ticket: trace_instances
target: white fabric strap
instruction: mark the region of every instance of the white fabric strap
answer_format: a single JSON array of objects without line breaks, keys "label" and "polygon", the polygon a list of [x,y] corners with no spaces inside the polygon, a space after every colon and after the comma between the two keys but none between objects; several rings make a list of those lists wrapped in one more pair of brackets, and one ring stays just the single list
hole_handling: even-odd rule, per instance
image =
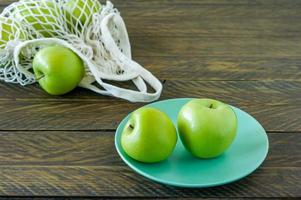
[{"label": "white fabric strap", "polygon": [[[140,86],[142,90],[141,92],[125,89],[120,88],[107,84],[102,85],[115,96],[124,97],[128,100],[132,101],[147,102],[156,100],[159,98],[162,91],[162,85],[160,81],[148,71],[140,65],[123,54],[118,47],[113,39],[109,29],[108,24],[112,21],[118,26],[120,31],[124,33],[122,37],[128,38],[128,37],[125,25],[121,17],[117,14],[112,13],[105,17],[102,21],[101,26],[101,30],[103,38],[102,38],[106,48],[110,51],[113,58],[122,60],[124,64],[127,67],[138,73],[140,77],[139,82],[135,82],[138,84],[138,89]],[[146,81],[155,91],[155,93],[147,93],[145,83],[142,83],[142,80]],[[124,39],[127,40],[129,39]]]}]

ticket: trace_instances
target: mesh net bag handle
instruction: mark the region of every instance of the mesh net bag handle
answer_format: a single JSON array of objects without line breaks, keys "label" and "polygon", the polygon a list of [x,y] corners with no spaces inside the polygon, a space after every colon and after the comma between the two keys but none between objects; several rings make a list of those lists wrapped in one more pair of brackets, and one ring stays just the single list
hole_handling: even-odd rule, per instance
[{"label": "mesh net bag handle", "polygon": [[[91,28],[99,27],[96,32],[101,34],[100,38],[107,51],[110,52],[111,59],[117,61],[127,73],[121,74],[110,74],[109,76],[99,73],[96,67],[91,65],[90,72],[91,70],[93,77],[87,77],[81,82],[80,86],[94,91],[100,93],[104,92],[91,83],[95,80],[112,95],[121,98],[134,102],[148,102],[156,100],[160,97],[162,90],[162,85],[158,79],[140,65],[132,60],[131,53],[131,48],[128,35],[125,24],[118,11],[113,9],[113,4],[108,0],[106,6],[101,13],[100,16],[96,15],[94,19],[94,26]],[[120,81],[125,81],[132,80],[140,92],[122,88],[103,82],[101,78],[109,80]],[[156,91],[153,93],[148,93],[145,81]],[[96,42],[95,40],[90,40],[89,35],[87,33],[86,41],[92,45]],[[117,32],[113,33],[114,29],[112,27],[118,27]]]},{"label": "mesh net bag handle", "polygon": [[[108,91],[115,96],[126,99],[131,101],[135,101],[144,102],[153,101],[159,98],[162,91],[162,85],[160,81],[148,71],[141,66],[130,58],[120,51],[119,47],[116,44],[110,32],[108,24],[113,21],[119,28],[121,40],[123,37],[127,41],[129,40],[128,37],[125,25],[122,19],[119,14],[112,13],[105,17],[102,21],[100,26],[101,28],[103,42],[113,58],[121,60],[125,68],[127,68],[133,71],[137,72],[137,77],[133,79],[139,90],[141,91],[139,92],[132,90],[120,88],[106,83],[100,83],[98,79],[97,82],[101,85]],[[153,93],[148,93],[147,88],[145,82],[146,82],[156,91]],[[127,51],[130,52],[130,50]]]}]

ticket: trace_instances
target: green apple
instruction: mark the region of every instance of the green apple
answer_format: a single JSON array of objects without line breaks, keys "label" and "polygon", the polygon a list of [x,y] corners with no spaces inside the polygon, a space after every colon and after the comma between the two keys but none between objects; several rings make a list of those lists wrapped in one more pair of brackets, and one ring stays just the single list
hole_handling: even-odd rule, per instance
[{"label": "green apple", "polygon": [[33,2],[24,0],[24,1],[16,6],[13,12],[13,15],[19,22],[28,24],[35,30],[45,37],[51,37],[56,36],[56,31],[61,28],[60,27],[57,23],[59,23],[57,21],[60,16],[60,9],[56,2],[53,0],[41,0]]},{"label": "green apple", "polygon": [[51,46],[41,49],[35,56],[33,62],[33,68],[36,78],[43,89],[47,92],[52,95],[61,95],[67,93],[72,90],[77,86],[84,76],[85,72],[83,61],[71,50],[67,48],[60,46]]},{"label": "green apple", "polygon": [[86,23],[90,23],[92,19],[93,14],[96,13],[100,13],[101,9],[101,5],[99,1],[97,0],[70,0],[68,1],[67,1],[64,7],[67,12],[67,18],[72,18],[71,23],[75,24],[74,20],[80,20],[83,26]]},{"label": "green apple", "polygon": [[228,105],[219,101],[214,100],[210,99],[194,99],[189,102],[183,106],[179,113],[177,121],[178,129],[181,140],[187,150],[193,155],[199,158],[213,158],[218,156],[222,154],[230,146],[234,139],[236,135],[237,129],[237,118],[235,113],[232,108]]},{"label": "green apple", "polygon": [[12,21],[9,19],[5,18],[1,16],[0,19],[0,24],[1,22],[0,27],[1,31],[0,32],[1,35],[0,40],[0,44],[1,48],[4,48],[4,45],[9,41],[14,39],[14,31],[12,25]]},{"label": "green apple", "polygon": [[170,119],[165,113],[158,110],[158,109],[147,107],[143,107],[133,112],[124,128],[121,138],[121,144],[125,152],[132,158],[141,162],[151,163],[158,162],[165,160],[172,152],[176,144],[177,140],[177,133],[172,121]]},{"label": "green apple", "polygon": [[25,37],[24,33],[21,31],[21,27],[15,22],[14,23],[11,19],[1,16],[0,17],[0,49],[3,49],[8,41],[16,39],[16,35],[19,30],[19,39],[24,39]]}]

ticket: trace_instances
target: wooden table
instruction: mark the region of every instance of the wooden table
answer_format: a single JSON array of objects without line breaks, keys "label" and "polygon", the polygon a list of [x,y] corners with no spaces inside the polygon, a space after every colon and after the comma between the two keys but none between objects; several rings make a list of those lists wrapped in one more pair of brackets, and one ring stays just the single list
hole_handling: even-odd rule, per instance
[{"label": "wooden table", "polygon": [[[261,167],[252,174],[237,182],[219,187],[204,189],[184,189],[163,185],[150,181],[135,173],[121,161],[114,148],[114,132],[119,122],[131,111],[143,105],[130,103],[122,100],[98,95],[83,89],[77,89],[69,94],[59,97],[47,95],[36,85],[26,87],[0,82],[0,196],[63,196],[135,198],[200,197],[301,197],[301,20],[301,1],[295,0],[288,1],[274,0],[219,0],[163,0],[114,0],[113,2],[121,12],[126,22],[131,40],[134,58],[157,76],[164,84],[164,90],[161,99],[181,97],[207,97],[221,100],[243,109],[258,119],[267,131],[270,142],[270,149],[268,157]],[[1,7],[5,7],[12,0],[0,0]]]}]

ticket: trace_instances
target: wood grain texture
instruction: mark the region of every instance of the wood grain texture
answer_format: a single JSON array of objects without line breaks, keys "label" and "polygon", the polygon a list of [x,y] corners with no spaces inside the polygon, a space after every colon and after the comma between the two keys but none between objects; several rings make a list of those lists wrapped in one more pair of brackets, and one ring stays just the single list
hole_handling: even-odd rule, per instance
[{"label": "wood grain texture", "polygon": [[[260,37],[297,37],[301,25],[297,22],[300,17],[300,13],[297,6],[293,6],[289,4],[285,6],[281,4],[281,10],[279,5],[261,5],[253,6],[251,10],[249,5],[208,5],[196,6],[187,4],[186,6],[172,5],[171,2],[168,6],[165,4],[159,8],[158,6],[150,5],[143,9],[137,4],[130,7],[129,6],[123,7],[117,4],[116,5],[127,23],[127,26],[131,37],[138,36],[153,36],[160,37],[164,36],[201,37],[205,37],[214,38],[218,37],[229,38],[237,37],[241,38]],[[130,19],[139,16],[134,22]],[[289,24],[284,25],[282,24],[290,20]],[[270,23],[272,21],[275,23]]]},{"label": "wood grain texture", "polygon": [[162,80],[200,80],[204,81],[211,80],[229,80],[236,81],[249,80],[257,80],[261,81],[272,80],[294,80],[301,81],[301,60],[297,59],[279,58],[244,58],[210,57],[202,58],[194,57],[196,58],[182,57],[163,57],[159,56],[154,59],[146,57],[135,57],[135,60],[143,65]]},{"label": "wood grain texture", "polygon": [[244,105],[254,106],[258,104],[269,106],[272,105],[286,105],[297,104],[301,103],[301,82],[293,82],[273,81],[269,82],[253,81],[207,81],[185,81],[167,81],[161,98],[189,97],[222,99],[220,100],[237,106]]},{"label": "wood grain texture", "polygon": [[[161,100],[182,97],[215,98],[241,108],[255,117],[267,129],[270,145],[270,151],[264,164],[253,174],[237,182],[220,187],[204,189],[182,189],[158,184],[145,179],[133,172],[122,162],[114,148],[114,132],[120,121],[130,112],[143,105],[130,103],[110,97],[101,96],[83,89],[77,89],[67,95],[56,97],[47,95],[36,85],[25,87],[0,82],[0,196],[28,196],[47,196],[118,198],[203,198],[220,198],[225,197],[229,199],[245,197],[267,198],[272,197],[301,197],[301,191],[301,74],[301,40],[300,36],[301,1],[295,0],[286,1],[280,0],[148,0],[112,0],[123,16],[127,26],[132,46],[134,59],[147,68],[165,84]],[[10,3],[17,0],[0,0],[0,10]]]},{"label": "wood grain texture", "polygon": [[[241,59],[239,58],[232,58],[210,57],[205,58],[173,57],[156,57],[155,59],[150,57],[145,56],[143,57],[135,57],[135,60],[144,66],[161,80],[197,80],[201,81],[216,80],[226,80],[239,81],[246,80],[251,81],[284,80],[301,81],[301,59],[275,58],[245,58]],[[7,85],[13,85],[0,82],[1,91]],[[13,89],[16,90],[22,91],[23,87],[15,88]],[[25,87],[24,91],[26,91]]]},{"label": "wood grain texture", "polygon": [[[0,107],[1,111],[0,120],[0,130],[92,130],[115,129],[121,120],[129,113],[143,105],[144,104],[134,104],[108,97],[101,96],[82,89],[78,89],[70,94],[62,97],[55,97],[45,94],[42,90],[35,86],[31,86],[24,88],[16,85],[0,84],[0,89],[2,96],[0,99]],[[184,97],[209,98],[218,99],[240,108],[248,112],[260,121],[268,131],[301,131],[300,105],[301,99],[301,82],[297,81],[195,81],[166,81],[161,99]]]},{"label": "wood grain texture", "polygon": [[62,167],[58,166],[46,167],[33,167],[19,166],[1,167],[0,181],[0,187],[2,191],[2,195],[16,195],[16,190],[19,195],[28,196],[37,196],[41,195],[54,196],[81,196],[124,197],[297,197],[301,195],[300,181],[301,175],[300,168],[291,168],[263,167],[259,169],[254,173],[246,178],[231,184],[214,188],[200,189],[182,189],[158,184],[145,179],[131,171],[128,167],[122,166],[118,167],[104,166],[86,166]]},{"label": "wood grain texture", "polygon": [[[253,106],[257,104],[272,105],[282,105],[301,104],[301,81],[285,81],[281,80],[273,81],[222,81],[198,80],[170,80],[168,79],[164,81],[164,87],[161,99],[165,99],[179,97],[213,97],[224,101],[230,104],[247,105]],[[49,95],[40,88],[38,84],[23,87],[15,84],[10,84],[0,83],[0,101],[9,101],[13,100],[17,102],[35,101],[51,102],[66,101],[70,101],[74,102],[78,101],[85,102],[112,102],[121,103],[125,101],[116,98],[99,95],[88,90],[79,88],[68,94],[61,96],[53,96]],[[136,89],[127,83],[120,86],[130,87]],[[185,78],[189,77],[188,73]],[[3,111],[5,114],[5,106]]]},{"label": "wood grain texture", "polygon": [[202,38],[192,37],[160,37],[150,36],[146,37],[142,36],[141,37],[137,36],[132,43],[133,52],[133,56],[141,56],[156,57],[160,56],[171,57],[189,57],[193,58],[198,57],[198,58],[209,57],[224,57],[240,59],[245,58],[275,58],[273,57],[282,58],[289,58],[294,59],[299,58],[301,51],[299,47],[301,40],[301,38],[289,37],[269,38],[263,38],[259,37],[255,38],[242,38],[236,37],[228,39],[222,37],[216,38],[210,38],[206,37]]},{"label": "wood grain texture", "polygon": [[[138,108],[140,104],[132,104],[124,102],[123,103],[114,101],[110,102],[68,102],[64,101],[48,102],[41,103],[36,101],[15,102],[13,101],[2,101],[1,104],[0,109],[6,109],[0,116],[0,130],[109,130],[116,129],[120,122],[128,113],[133,111]],[[258,105],[250,106],[240,105],[238,104],[237,106],[246,111],[259,120],[259,121],[267,131],[277,131],[281,132],[292,131],[292,132],[301,131],[300,114],[300,108],[299,104],[295,105],[275,106]]]},{"label": "wood grain texture", "polygon": [[[78,132],[80,131],[16,131],[8,132],[2,131],[0,133],[0,166],[80,166],[123,166],[123,163],[116,152],[114,144],[114,132],[94,131]],[[270,151],[268,157],[264,163],[264,167],[301,167],[301,154],[299,153],[301,148],[301,132],[297,133],[268,133],[268,136],[270,144]]]}]

